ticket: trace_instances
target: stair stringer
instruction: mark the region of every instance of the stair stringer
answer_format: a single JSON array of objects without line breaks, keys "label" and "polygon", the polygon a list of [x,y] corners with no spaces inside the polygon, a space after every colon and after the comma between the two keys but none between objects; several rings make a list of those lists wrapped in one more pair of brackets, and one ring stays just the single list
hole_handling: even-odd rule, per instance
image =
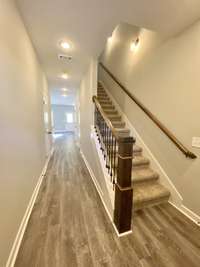
[{"label": "stair stringer", "polygon": [[136,139],[136,144],[140,146],[143,150],[143,155],[149,159],[150,160],[150,164],[153,170],[154,170],[159,174],[159,178],[158,182],[164,186],[169,190],[171,194],[170,197],[169,202],[176,206],[181,207],[182,205],[183,199],[181,195],[167,174],[162,167],[159,162],[145,143],[140,135],[137,131],[133,126],[127,117],[122,110],[120,106],[113,96],[111,94],[107,88],[105,84],[105,83],[100,80],[100,82],[113,103],[118,111],[122,117],[123,121],[126,123],[126,127],[130,129],[131,133],[131,135],[135,137]]}]

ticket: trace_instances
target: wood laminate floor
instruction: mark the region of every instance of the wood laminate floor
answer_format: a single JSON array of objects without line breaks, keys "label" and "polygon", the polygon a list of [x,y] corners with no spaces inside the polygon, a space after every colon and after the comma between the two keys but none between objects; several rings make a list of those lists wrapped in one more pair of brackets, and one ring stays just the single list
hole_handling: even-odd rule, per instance
[{"label": "wood laminate floor", "polygon": [[49,166],[28,224],[16,262],[15,267],[74,267],[78,266],[87,267],[95,266],[134,267],[200,267],[200,228],[191,222],[168,204],[157,206],[135,213],[134,217],[133,234],[120,238],[117,237],[109,220],[95,188],[85,165],[75,144],[73,135],[69,134],[57,139],[55,146],[55,153],[50,161]]}]

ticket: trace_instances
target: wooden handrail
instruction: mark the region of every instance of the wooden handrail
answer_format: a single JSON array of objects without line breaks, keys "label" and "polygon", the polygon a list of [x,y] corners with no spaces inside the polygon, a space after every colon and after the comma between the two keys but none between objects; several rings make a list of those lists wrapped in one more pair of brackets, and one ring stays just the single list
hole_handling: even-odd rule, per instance
[{"label": "wooden handrail", "polygon": [[111,122],[102,108],[101,105],[98,100],[96,96],[93,96],[92,99],[96,106],[99,111],[104,119],[104,121],[105,121],[107,125],[110,129],[113,135],[115,136],[115,137],[117,141],[119,137],[116,132],[116,131]]},{"label": "wooden handrail", "polygon": [[175,136],[172,132],[167,129],[161,121],[157,119],[155,115],[150,111],[124,86],[108,69],[104,64],[100,62],[99,64],[109,75],[120,87],[134,102],[138,105],[153,122],[161,129],[163,133],[165,133],[172,142],[177,146],[180,151],[182,151],[185,156],[189,158],[193,159],[197,158],[197,156],[186,148]]}]

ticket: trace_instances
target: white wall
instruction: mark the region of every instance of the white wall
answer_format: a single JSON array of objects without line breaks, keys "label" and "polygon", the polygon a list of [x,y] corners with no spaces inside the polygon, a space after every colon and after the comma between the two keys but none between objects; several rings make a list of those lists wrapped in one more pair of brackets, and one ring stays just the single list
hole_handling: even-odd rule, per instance
[{"label": "white wall", "polygon": [[200,136],[200,126],[198,119],[200,112],[200,106],[199,102],[200,96],[200,77],[199,73],[200,65],[200,43],[199,39],[200,33],[200,22],[198,22],[180,34],[172,38],[167,40],[162,36],[154,32],[149,31],[142,29],[139,34],[140,40],[140,46],[137,52],[130,52],[130,43],[138,34],[135,28],[125,24],[121,24],[113,34],[112,41],[108,43],[101,58],[103,62],[133,94],[163,122],[187,148],[194,152],[199,157],[195,160],[187,159],[176,147],[143,112],[121,90],[108,76],[104,71],[100,70],[100,77],[104,82],[144,141],[158,160],[182,196],[184,205],[194,212],[200,215],[200,199],[199,195],[200,183],[200,150],[191,146],[192,136]]},{"label": "white wall", "polygon": [[45,143],[43,109],[43,91],[47,85],[46,81],[25,28],[13,1],[7,0],[0,0],[0,60],[0,83],[1,87],[0,92],[0,215],[0,266],[5,266],[10,251],[21,221],[29,201],[37,182],[45,162]]},{"label": "white wall", "polygon": [[80,126],[79,124],[80,130],[80,148],[90,167],[97,181],[99,187],[102,193],[102,196],[109,211],[112,215],[112,205],[110,196],[104,178],[104,174],[101,166],[100,161],[96,147],[94,145],[94,141],[91,136],[91,126],[94,125],[94,118],[93,120],[94,112],[94,105],[92,101],[92,95],[96,95],[97,89],[97,64],[96,60],[91,60],[91,63],[89,67],[87,72],[82,80],[80,88],[79,96],[80,106]]}]

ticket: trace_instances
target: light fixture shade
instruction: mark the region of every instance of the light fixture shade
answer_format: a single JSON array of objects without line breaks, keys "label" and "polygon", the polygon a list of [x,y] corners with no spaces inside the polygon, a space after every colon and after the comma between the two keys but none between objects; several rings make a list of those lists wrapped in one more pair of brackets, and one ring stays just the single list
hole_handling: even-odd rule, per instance
[{"label": "light fixture shade", "polygon": [[66,73],[64,73],[60,76],[64,79],[68,79],[68,74]]},{"label": "light fixture shade", "polygon": [[67,41],[62,40],[61,42],[60,40],[60,47],[64,49],[70,49],[71,46],[70,45]]}]

